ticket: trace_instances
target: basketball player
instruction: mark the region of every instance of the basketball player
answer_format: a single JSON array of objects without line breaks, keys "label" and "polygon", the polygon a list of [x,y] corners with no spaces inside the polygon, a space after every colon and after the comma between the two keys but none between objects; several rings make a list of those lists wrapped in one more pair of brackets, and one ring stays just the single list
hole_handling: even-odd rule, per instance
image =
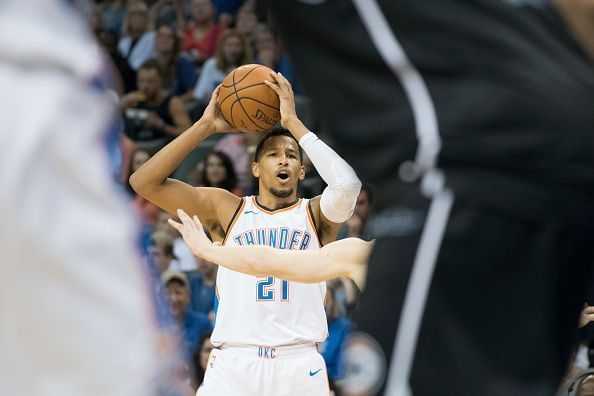
[{"label": "basketball player", "polygon": [[[215,91],[201,119],[142,166],[130,179],[131,185],[142,196],[172,214],[179,208],[199,217],[214,240],[225,245],[267,245],[278,249],[299,250],[315,250],[334,240],[340,227],[352,214],[361,184],[351,167],[303,125],[296,115],[293,92],[290,83],[281,75],[274,73],[267,84],[279,94],[282,129],[274,129],[265,135],[257,146],[252,171],[259,181],[259,195],[240,198],[225,190],[214,188],[194,188],[180,181],[167,178],[189,152],[213,133],[231,130],[220,114],[217,104],[218,87]],[[203,384],[199,391],[199,395],[258,395],[267,394],[320,395],[329,393],[324,362],[314,345],[327,337],[327,325],[323,306],[325,283],[303,284],[269,276],[258,278],[221,268],[217,276],[218,307],[212,341],[217,348],[213,350]],[[328,186],[321,195],[310,200],[298,199],[296,195],[298,181],[304,178],[301,149],[305,151]]]},{"label": "basketball player", "polygon": [[115,104],[102,83],[106,63],[81,13],[68,2],[59,0],[7,0],[0,3],[0,112],[1,116],[0,197],[0,395],[72,396],[89,395],[139,396],[156,395],[158,360],[157,347],[159,337],[149,278],[136,251],[135,227],[124,197],[116,188],[105,142],[113,138],[108,131]]},{"label": "basketball player", "polygon": [[222,246],[211,241],[207,237],[197,216],[190,218],[182,209],[178,209],[177,214],[181,224],[172,219],[168,220],[171,225],[180,232],[187,246],[194,255],[200,258],[238,272],[261,277],[268,276],[305,283],[314,283],[321,282],[344,276],[353,279],[360,289],[364,289],[367,262],[373,243],[357,238],[347,238],[329,243],[319,250],[280,250],[265,246],[248,245],[238,246]]},{"label": "basketball player", "polygon": [[433,2],[410,0],[277,0],[268,2],[300,78],[329,131],[336,134],[337,147],[365,180],[377,185],[376,216],[370,225],[376,241],[371,256],[366,288],[355,320],[366,335],[353,344],[372,361],[385,362],[358,372],[347,370],[346,394],[414,395],[550,395],[555,392],[567,362],[594,257],[594,70],[587,54],[593,55],[592,0],[452,0]]}]

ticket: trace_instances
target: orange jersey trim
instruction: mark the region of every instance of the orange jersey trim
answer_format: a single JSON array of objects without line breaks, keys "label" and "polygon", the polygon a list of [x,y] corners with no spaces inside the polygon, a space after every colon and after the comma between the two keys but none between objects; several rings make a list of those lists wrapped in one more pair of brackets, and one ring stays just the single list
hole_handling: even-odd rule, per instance
[{"label": "orange jersey trim", "polygon": [[268,214],[274,215],[274,214],[286,211],[293,209],[297,207],[301,204],[303,198],[299,198],[293,205],[280,209],[272,211],[269,210],[265,208],[257,202],[257,200],[255,196],[253,196],[251,197],[254,203],[258,208],[260,210]]},{"label": "orange jersey trim", "polygon": [[223,241],[222,245],[225,245],[228,238],[231,233],[232,229],[236,223],[242,212],[246,202],[246,198],[241,198],[241,202],[234,215],[226,231],[225,237]]}]

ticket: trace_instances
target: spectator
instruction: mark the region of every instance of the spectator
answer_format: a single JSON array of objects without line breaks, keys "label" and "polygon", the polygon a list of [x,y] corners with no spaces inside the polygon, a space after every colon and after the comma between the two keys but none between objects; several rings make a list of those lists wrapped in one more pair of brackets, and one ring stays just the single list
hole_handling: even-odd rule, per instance
[{"label": "spectator", "polygon": [[207,368],[208,361],[210,357],[210,354],[214,346],[212,344],[210,340],[211,333],[205,333],[199,341],[198,344],[199,347],[194,355],[194,366],[195,372],[193,382],[193,388],[196,389],[202,384],[204,378],[204,374]]},{"label": "spectator", "polygon": [[98,40],[109,55],[119,74],[117,77],[120,86],[124,93],[127,93],[136,89],[136,73],[130,66],[125,58],[120,53],[118,49],[118,36],[114,31],[108,30],[103,30],[98,33]]},{"label": "spectator", "polygon": [[214,319],[214,305],[217,271],[218,267],[212,263],[202,259],[196,258],[198,265],[198,275],[193,275],[189,277],[191,296],[190,306],[193,310],[207,315],[211,320]]},{"label": "spectator", "polygon": [[205,61],[214,55],[219,37],[223,30],[215,21],[214,14],[214,7],[211,0],[192,0],[192,18],[187,25],[183,27],[183,31],[182,50],[188,52],[192,55],[194,61],[197,66],[202,66]]},{"label": "spectator", "polygon": [[236,17],[235,26],[235,30],[239,33],[243,35],[251,46],[254,51],[256,50],[256,32],[258,28],[258,19],[254,11],[251,7],[241,7],[237,13]]},{"label": "spectator", "polygon": [[319,344],[320,351],[326,363],[328,375],[331,382],[331,388],[334,389],[333,382],[343,377],[342,357],[343,349],[345,342],[350,332],[351,327],[351,323],[347,318],[341,317],[336,308],[335,291],[334,287],[329,283],[327,287],[325,307],[328,324],[328,339],[323,343]]},{"label": "spectator", "polygon": [[172,26],[175,31],[180,31],[185,25],[185,21],[191,18],[191,2],[187,0],[157,0],[152,6],[150,11],[153,19],[155,22],[156,26],[167,25]]},{"label": "spectator", "polygon": [[191,125],[190,119],[181,99],[169,93],[162,88],[162,71],[157,61],[152,60],[143,64],[138,72],[137,78],[138,90],[130,93],[121,98],[120,105],[124,113],[125,123],[125,134],[137,143],[153,148],[158,147],[169,141],[172,137],[177,136]]},{"label": "spectator", "polygon": [[246,4],[253,9],[254,7],[254,0],[213,0],[215,7],[217,20],[221,26],[226,27],[230,27],[238,11],[241,6]]},{"label": "spectator", "polygon": [[191,253],[181,237],[168,223],[167,220],[172,217],[166,212],[162,210],[159,210],[155,226],[155,230],[159,230],[168,233],[174,238],[173,245],[173,253],[176,259],[173,269],[183,271],[186,275],[191,276],[195,274],[197,270],[196,260],[195,256]]},{"label": "spectator", "polygon": [[118,47],[120,53],[127,61],[130,66],[133,70],[138,70],[144,62],[154,57],[155,47],[155,33],[152,29],[152,22],[147,7],[143,1],[132,1],[128,6],[122,29],[123,35],[119,42]]},{"label": "spectator", "polygon": [[370,186],[364,183],[357,199],[357,200],[353,215],[351,217],[343,226],[337,238],[340,239],[350,237],[357,237],[365,240],[369,240],[371,239],[369,231],[367,227],[368,221],[372,211],[373,193]]},{"label": "spectator", "polygon": [[203,103],[207,103],[216,86],[220,84],[229,71],[238,66],[252,62],[252,51],[244,37],[235,31],[231,30],[224,33],[218,43],[215,57],[208,59],[204,64],[194,91],[194,98]]},{"label": "spectator", "polygon": [[224,189],[233,193],[238,196],[242,196],[242,189],[238,186],[238,182],[233,163],[232,162],[228,155],[220,151],[213,151],[207,155],[201,168],[200,176],[198,186],[209,187],[216,187]]},{"label": "spectator", "polygon": [[170,234],[160,230],[157,230],[152,234],[148,249],[149,258],[154,264],[160,275],[169,270],[175,259],[173,251],[173,238]]},{"label": "spectator", "polygon": [[171,270],[164,272],[161,276],[161,283],[166,289],[169,300],[171,313],[174,320],[182,336],[182,351],[183,357],[186,362],[190,362],[196,351],[198,341],[206,334],[212,332],[212,327],[208,318],[204,314],[198,313],[188,309],[188,305],[190,298],[189,283],[185,274],[180,271]]},{"label": "spectator", "polygon": [[103,28],[110,31],[115,32],[118,36],[121,32],[125,14],[126,12],[126,0],[104,0],[98,7],[101,13],[102,23]]},{"label": "spectator", "polygon": [[163,73],[163,84],[169,93],[179,97],[184,101],[191,98],[193,89],[196,83],[197,77],[195,68],[191,61],[183,54],[180,54],[180,39],[173,28],[168,25],[162,25],[157,29],[156,44],[156,59],[160,66]]}]

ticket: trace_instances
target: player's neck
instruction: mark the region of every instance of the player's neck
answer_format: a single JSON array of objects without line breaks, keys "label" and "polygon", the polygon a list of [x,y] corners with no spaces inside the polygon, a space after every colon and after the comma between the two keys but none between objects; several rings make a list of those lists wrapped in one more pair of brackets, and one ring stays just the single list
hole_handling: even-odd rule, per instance
[{"label": "player's neck", "polygon": [[258,204],[268,209],[274,210],[288,205],[293,202],[297,199],[295,192],[289,196],[285,198],[281,198],[277,197],[270,193],[263,193],[265,194],[260,193],[257,197]]}]

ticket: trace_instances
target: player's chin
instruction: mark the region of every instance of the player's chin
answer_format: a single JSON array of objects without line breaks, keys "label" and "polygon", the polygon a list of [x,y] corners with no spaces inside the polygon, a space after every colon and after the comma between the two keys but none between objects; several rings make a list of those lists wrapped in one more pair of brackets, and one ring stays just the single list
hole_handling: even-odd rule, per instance
[{"label": "player's chin", "polygon": [[280,198],[285,198],[290,197],[293,193],[295,188],[291,187],[272,187],[274,188],[270,188],[270,191],[275,197]]}]

